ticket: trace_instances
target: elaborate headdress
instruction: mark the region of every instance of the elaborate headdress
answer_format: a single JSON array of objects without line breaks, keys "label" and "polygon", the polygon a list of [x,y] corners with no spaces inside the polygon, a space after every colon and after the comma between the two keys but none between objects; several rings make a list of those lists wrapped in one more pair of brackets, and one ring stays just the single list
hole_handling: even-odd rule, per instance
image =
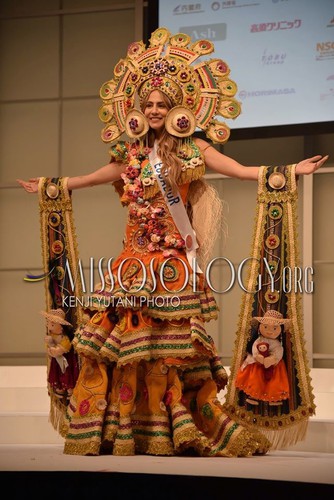
[{"label": "elaborate headdress", "polygon": [[130,44],[126,57],[118,62],[114,69],[114,77],[101,86],[100,95],[104,103],[99,111],[99,118],[107,124],[102,131],[102,140],[107,143],[115,141],[124,131],[130,137],[140,137],[148,131],[148,125],[145,115],[135,108],[135,97],[137,91],[141,103],[152,90],[160,90],[170,98],[174,106],[166,117],[166,130],[177,137],[186,137],[192,134],[197,126],[215,143],[225,143],[229,138],[230,130],[226,123],[215,119],[216,115],[234,119],[241,113],[240,103],[233,98],[237,90],[235,82],[229,79],[230,70],[227,64],[219,58],[206,61],[198,61],[196,65],[192,65],[197,59],[214,51],[213,42],[206,40],[199,40],[191,44],[189,35],[180,33],[172,36],[166,28],[158,28],[151,36],[148,49],[142,41]]}]

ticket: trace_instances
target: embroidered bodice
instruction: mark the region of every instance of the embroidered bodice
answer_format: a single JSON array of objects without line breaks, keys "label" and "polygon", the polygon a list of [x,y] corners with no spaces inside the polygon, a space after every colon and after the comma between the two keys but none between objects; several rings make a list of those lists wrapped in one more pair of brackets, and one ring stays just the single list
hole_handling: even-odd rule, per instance
[{"label": "embroidered bodice", "polygon": [[[112,160],[127,164],[125,172],[121,175],[122,179],[115,184],[116,189],[120,195],[121,202],[128,207],[128,216],[126,232],[124,243],[126,248],[132,252],[143,254],[156,251],[163,251],[165,256],[173,255],[173,249],[185,249],[185,243],[178,231],[167,207],[148,157],[150,150],[146,148],[141,149],[135,144],[121,142],[110,149]],[[205,172],[204,161],[199,148],[192,140],[180,154],[182,161],[181,173],[178,182],[180,194],[185,204],[189,186],[192,181],[200,178]]]}]

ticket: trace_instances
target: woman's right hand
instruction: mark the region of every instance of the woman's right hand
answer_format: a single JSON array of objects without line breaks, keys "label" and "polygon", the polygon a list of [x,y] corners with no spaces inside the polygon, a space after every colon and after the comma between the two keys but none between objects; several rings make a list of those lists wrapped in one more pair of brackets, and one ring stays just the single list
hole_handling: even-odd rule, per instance
[{"label": "woman's right hand", "polygon": [[30,181],[26,181],[19,179],[17,179],[17,182],[29,193],[36,193],[38,192],[38,188],[39,178],[32,178],[28,180]]}]

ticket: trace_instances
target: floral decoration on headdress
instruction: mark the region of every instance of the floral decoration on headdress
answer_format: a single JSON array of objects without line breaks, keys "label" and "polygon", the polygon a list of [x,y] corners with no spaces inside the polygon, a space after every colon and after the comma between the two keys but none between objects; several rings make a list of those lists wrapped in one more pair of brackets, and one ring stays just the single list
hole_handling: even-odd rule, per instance
[{"label": "floral decoration on headdress", "polygon": [[196,61],[202,56],[214,52],[214,44],[208,40],[199,40],[191,44],[189,35],[180,33],[172,36],[166,28],[159,28],[151,34],[148,49],[142,41],[130,44],[126,57],[116,64],[113,78],[102,85],[100,92],[103,103],[99,111],[99,117],[106,124],[101,135],[104,142],[114,142],[124,131],[131,137],[139,137],[147,132],[147,127],[143,125],[143,115],[139,110],[135,110],[135,97],[137,91],[141,103],[152,90],[159,90],[165,93],[178,108],[177,114],[174,110],[170,117],[166,116],[166,127],[169,132],[179,137],[186,137],[192,134],[196,126],[204,131],[207,137],[215,143],[225,143],[229,138],[230,130],[226,123],[218,120],[214,117],[220,116],[226,119],[235,119],[241,112],[240,104],[234,97],[237,90],[237,84],[229,78],[230,69],[222,59],[212,59],[205,61]]}]

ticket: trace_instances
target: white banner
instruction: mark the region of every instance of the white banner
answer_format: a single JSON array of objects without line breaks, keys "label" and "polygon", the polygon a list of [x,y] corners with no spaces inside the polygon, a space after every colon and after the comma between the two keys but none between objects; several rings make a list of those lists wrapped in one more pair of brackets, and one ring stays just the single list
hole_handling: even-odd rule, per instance
[{"label": "white banner", "polygon": [[161,159],[157,156],[156,143],[155,143],[153,148],[149,155],[150,163],[154,171],[158,183],[172,217],[181,236],[185,242],[187,259],[192,269],[195,261],[196,265],[196,272],[202,273],[202,271],[199,267],[196,261],[196,252],[198,245],[195,232],[191,225],[188,215],[180,194],[177,190],[173,193],[171,186],[168,186],[161,172],[162,164]]}]

